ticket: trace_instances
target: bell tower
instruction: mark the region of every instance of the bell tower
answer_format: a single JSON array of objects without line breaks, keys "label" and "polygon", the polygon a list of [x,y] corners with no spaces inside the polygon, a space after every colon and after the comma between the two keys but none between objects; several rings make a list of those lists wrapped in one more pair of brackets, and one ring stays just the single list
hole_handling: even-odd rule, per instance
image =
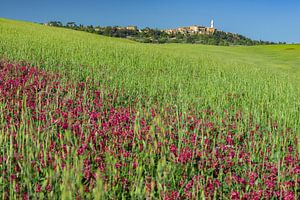
[{"label": "bell tower", "polygon": [[214,28],[214,20],[211,20],[211,27],[209,28]]}]

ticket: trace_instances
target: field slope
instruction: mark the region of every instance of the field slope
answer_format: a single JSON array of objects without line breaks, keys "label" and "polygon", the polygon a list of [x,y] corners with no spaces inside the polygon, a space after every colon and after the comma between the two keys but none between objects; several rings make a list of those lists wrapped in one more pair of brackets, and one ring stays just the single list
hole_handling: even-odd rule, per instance
[{"label": "field slope", "polygon": [[[0,91],[7,96],[0,99],[0,109],[4,114],[0,115],[0,122],[4,122],[17,111],[9,97],[18,94],[30,95],[25,98],[18,96],[19,105],[26,104],[28,98],[33,98],[37,109],[22,111],[20,121],[14,129],[8,129],[0,126],[0,134],[15,130],[18,134],[25,130],[37,130],[42,125],[33,118],[34,126],[29,127],[22,121],[38,110],[50,110],[46,118],[54,121],[59,120],[55,114],[58,108],[63,110],[58,115],[63,119],[67,119],[87,132],[98,130],[105,135],[100,147],[93,144],[97,139],[76,139],[69,135],[75,129],[63,120],[58,128],[46,129],[52,133],[57,131],[67,135],[61,140],[47,136],[44,149],[37,148],[31,153],[26,151],[29,160],[36,158],[38,151],[47,150],[53,143],[74,145],[73,159],[69,159],[64,163],[62,154],[57,157],[70,171],[70,175],[62,168],[55,179],[50,165],[34,181],[44,181],[43,189],[47,186],[58,194],[72,195],[69,191],[76,191],[79,196],[86,197],[80,184],[84,185],[87,194],[90,186],[93,196],[94,186],[107,188],[106,198],[127,198],[131,197],[158,198],[187,198],[209,196],[215,198],[231,198],[245,195],[250,199],[255,197],[257,191],[264,191],[260,195],[266,199],[290,195],[296,198],[299,191],[298,166],[300,119],[300,45],[255,46],[251,47],[235,46],[228,47],[180,44],[143,44],[123,39],[110,38],[83,32],[0,18],[0,52],[2,76],[0,80]],[[69,179],[77,173],[78,166],[74,167],[74,163],[91,166],[85,161],[95,164],[94,160],[101,145],[114,147],[101,153],[101,162],[110,163],[112,167],[101,168],[106,174],[102,181],[91,183],[90,176],[83,181],[77,180],[76,186],[66,189]],[[46,93],[55,89],[56,92],[45,105],[41,102],[40,93],[26,93],[26,87],[36,84],[29,76],[26,69],[14,63],[21,63],[30,69],[29,65],[36,66],[32,75],[49,81],[49,86],[40,89]],[[26,179],[31,172],[28,163],[21,166],[29,170],[19,176],[25,179],[24,187],[33,193],[34,183]],[[84,107],[81,121],[69,113],[78,103]],[[101,91],[105,109],[94,103],[98,97],[96,90]],[[8,145],[1,147],[2,161],[12,148]],[[21,80],[17,85],[4,85],[3,80],[15,81],[21,79],[26,79],[25,84]],[[115,136],[114,130],[128,134],[134,134],[131,138]],[[218,150],[223,145],[223,151],[227,152],[224,160],[218,158]],[[66,94],[59,105],[58,99],[62,97],[55,84],[59,82],[62,93]],[[231,188],[226,186],[227,177],[238,176],[233,180]],[[123,162],[136,165],[133,169],[118,166]],[[14,195],[11,187],[3,186],[6,195]],[[10,142],[10,136],[0,136],[0,142]],[[77,82],[87,84],[83,91],[76,86]],[[49,186],[50,179],[65,184]],[[226,156],[233,160],[231,164],[224,166]],[[267,194],[266,183],[271,185],[272,194]],[[267,163],[276,173],[268,171],[263,163]],[[124,151],[129,152],[129,158],[120,156]],[[263,173],[273,181],[264,182]],[[94,165],[89,168],[93,173],[98,173]],[[256,173],[255,183],[248,178]],[[116,147],[120,153],[110,155]],[[5,114],[8,104],[12,113]],[[193,182],[197,179],[201,179],[199,186]],[[288,169],[298,171],[288,175]],[[0,184],[6,183],[7,179],[2,178]],[[292,182],[293,186],[286,186],[286,182]],[[44,135],[38,135],[41,143]],[[23,142],[27,140],[20,136],[19,140]],[[88,154],[86,149],[97,153]],[[210,184],[216,189],[209,191]],[[194,140],[199,141],[199,146],[195,145]],[[247,155],[242,166],[243,155]],[[128,141],[137,141],[133,145]],[[277,176],[274,182],[271,176]],[[15,92],[9,89],[15,87]],[[25,127],[19,127],[23,122]],[[93,125],[98,128],[88,128]],[[143,135],[150,134],[145,139]],[[168,175],[170,180],[165,180]],[[180,180],[183,175],[184,181]]]},{"label": "field slope", "polygon": [[259,46],[249,47],[221,47],[198,45],[178,45],[174,44],[160,45],[153,45],[141,44],[126,40],[105,37],[86,33],[23,22],[0,19],[0,56],[15,61],[25,60],[34,65],[41,66],[47,69],[62,71],[75,80],[84,80],[88,76],[112,88],[123,88],[130,94],[149,97],[154,100],[181,102],[180,106],[187,103],[196,103],[201,106],[209,104],[215,108],[228,103],[225,98],[229,94],[242,94],[243,98],[234,103],[253,112],[268,111],[285,119],[293,125],[299,124],[297,114],[299,114],[299,93],[300,61],[300,45]]}]

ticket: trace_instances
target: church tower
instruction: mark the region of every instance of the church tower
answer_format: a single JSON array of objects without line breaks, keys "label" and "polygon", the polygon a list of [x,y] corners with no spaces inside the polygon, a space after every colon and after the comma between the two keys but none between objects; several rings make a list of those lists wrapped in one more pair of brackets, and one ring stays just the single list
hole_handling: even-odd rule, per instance
[{"label": "church tower", "polygon": [[211,20],[211,27],[209,28],[214,28],[214,20]]}]

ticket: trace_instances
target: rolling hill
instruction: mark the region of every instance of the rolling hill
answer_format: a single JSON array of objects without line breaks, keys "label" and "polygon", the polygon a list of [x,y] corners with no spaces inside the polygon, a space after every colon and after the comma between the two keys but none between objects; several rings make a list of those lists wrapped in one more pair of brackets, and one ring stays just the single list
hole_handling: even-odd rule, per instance
[{"label": "rolling hill", "polygon": [[0,19],[0,56],[15,61],[25,60],[34,65],[53,70],[59,70],[75,80],[84,79],[88,76],[111,88],[123,88],[130,94],[145,96],[153,100],[183,102],[179,105],[197,102],[200,106],[208,104],[214,107],[218,107],[223,104],[226,94],[233,93],[238,94],[243,93],[245,98],[238,102],[239,106],[255,111],[261,102],[267,102],[266,109],[282,115],[289,115],[293,113],[293,117],[288,117],[295,119],[299,96],[300,54],[300,45],[280,45],[244,47],[243,46],[221,47],[200,45],[170,44],[158,45],[137,43],[129,40],[112,38],[65,29],[46,26],[25,22]]},{"label": "rolling hill", "polygon": [[300,119],[300,45],[244,46],[230,46],[226,47],[182,44],[144,44],[124,39],[111,38],[83,32],[0,18],[0,145],[0,186],[0,193],[3,199],[29,198],[38,199],[90,199],[94,198],[107,199],[200,199],[206,197],[212,199],[273,199],[285,197],[291,199],[299,197],[299,145]]}]

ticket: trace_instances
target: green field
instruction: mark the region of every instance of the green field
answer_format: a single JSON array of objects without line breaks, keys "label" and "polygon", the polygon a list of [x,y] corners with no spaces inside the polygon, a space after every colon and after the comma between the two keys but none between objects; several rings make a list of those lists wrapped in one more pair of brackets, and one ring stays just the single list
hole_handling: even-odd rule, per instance
[{"label": "green field", "polygon": [[[272,162],[276,163],[286,155],[286,150],[281,149],[299,137],[300,127],[300,45],[282,45],[260,46],[231,46],[227,47],[183,44],[144,44],[122,39],[111,38],[88,33],[5,19],[0,19],[0,58],[6,61],[15,62],[26,61],[32,65],[50,72],[56,72],[62,75],[62,83],[71,80],[75,82],[81,81],[94,83],[107,94],[122,91],[112,104],[120,107],[131,105],[137,106],[134,102],[138,101],[138,107],[152,108],[154,104],[163,114],[165,106],[175,108],[175,112],[182,113],[199,112],[204,109],[210,109],[222,116],[223,111],[231,109],[235,112],[242,111],[244,120],[237,122],[238,132],[247,132],[251,127],[248,122],[252,120],[263,127],[265,131],[273,133],[272,139],[268,136],[262,136],[264,142],[260,145],[268,145],[273,147]],[[281,138],[281,132],[285,133],[286,128],[292,128],[292,133]],[[281,129],[275,132],[272,127],[275,121]],[[295,155],[299,154],[300,146],[297,142]],[[217,124],[221,119],[214,119]],[[156,197],[160,194],[152,194]],[[293,189],[297,193],[298,189]],[[261,146],[260,149],[266,148]]]},{"label": "green field", "polygon": [[[221,47],[198,45],[188,45],[166,44],[162,45],[142,44],[127,40],[104,37],[86,33],[23,22],[0,19],[0,56],[15,61],[25,60],[35,65],[52,70],[59,70],[75,80],[84,79],[88,76],[111,88],[122,88],[126,90],[127,94],[149,98],[154,101],[167,102],[176,102],[179,107],[196,102],[196,106],[209,105],[216,109],[223,109],[228,104],[234,103],[242,108],[256,113],[263,114],[267,111],[272,113],[290,126],[296,127],[299,123],[299,105],[300,45],[259,46],[249,47],[236,46],[230,47]],[[235,102],[226,102],[225,98],[228,93],[243,94],[243,98],[239,99]]]}]

